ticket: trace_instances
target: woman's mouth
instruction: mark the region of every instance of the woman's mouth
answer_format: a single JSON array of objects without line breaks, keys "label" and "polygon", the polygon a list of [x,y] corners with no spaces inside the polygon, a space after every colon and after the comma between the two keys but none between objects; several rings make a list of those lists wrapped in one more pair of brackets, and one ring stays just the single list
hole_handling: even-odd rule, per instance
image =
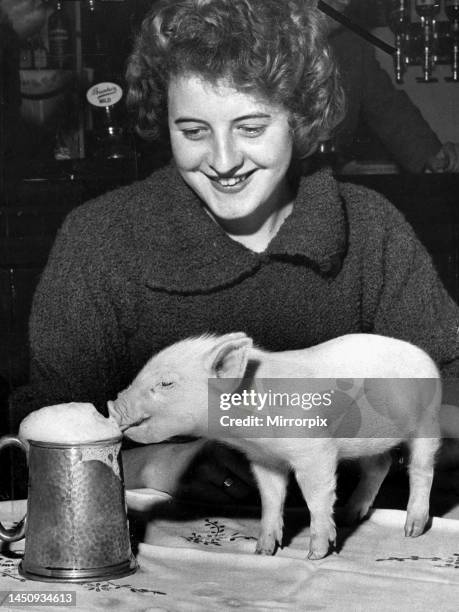
[{"label": "woman's mouth", "polygon": [[252,171],[239,175],[233,177],[225,178],[212,177],[207,175],[210,180],[211,180],[212,184],[218,191],[226,193],[235,193],[241,191],[246,185],[249,179],[256,170],[252,170]]}]

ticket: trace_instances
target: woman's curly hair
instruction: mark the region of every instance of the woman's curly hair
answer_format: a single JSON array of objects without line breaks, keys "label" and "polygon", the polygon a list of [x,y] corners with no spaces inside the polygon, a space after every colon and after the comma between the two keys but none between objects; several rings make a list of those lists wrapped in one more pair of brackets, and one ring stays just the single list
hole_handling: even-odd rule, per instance
[{"label": "woman's curly hair", "polygon": [[162,0],[156,4],[143,22],[128,63],[126,76],[128,85],[127,104],[135,116],[136,128],[140,135],[149,140],[169,140],[167,114],[167,92],[171,77],[187,74],[200,76],[213,83],[223,80],[237,90],[249,93],[283,106],[291,113],[291,126],[294,132],[295,156],[303,158],[314,152],[319,143],[329,138],[331,132],[342,118],[344,110],[344,96],[339,81],[336,67],[326,40],[326,29],[323,17],[310,0]]}]

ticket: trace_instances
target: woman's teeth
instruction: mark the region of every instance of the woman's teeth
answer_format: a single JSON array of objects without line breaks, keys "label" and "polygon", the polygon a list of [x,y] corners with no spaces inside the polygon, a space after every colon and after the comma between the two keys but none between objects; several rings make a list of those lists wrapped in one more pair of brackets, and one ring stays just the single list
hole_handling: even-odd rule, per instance
[{"label": "woman's teeth", "polygon": [[250,173],[249,173],[236,177],[229,178],[223,179],[211,179],[213,180],[224,187],[231,187],[236,185],[242,182],[247,179]]}]

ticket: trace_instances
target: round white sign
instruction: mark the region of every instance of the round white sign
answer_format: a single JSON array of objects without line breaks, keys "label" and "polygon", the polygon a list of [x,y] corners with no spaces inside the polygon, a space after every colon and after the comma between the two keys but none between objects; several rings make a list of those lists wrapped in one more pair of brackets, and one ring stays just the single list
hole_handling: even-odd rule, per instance
[{"label": "round white sign", "polygon": [[123,89],[118,85],[111,82],[101,82],[90,87],[87,92],[86,97],[90,104],[97,107],[105,107],[113,105],[120,101],[123,95]]}]

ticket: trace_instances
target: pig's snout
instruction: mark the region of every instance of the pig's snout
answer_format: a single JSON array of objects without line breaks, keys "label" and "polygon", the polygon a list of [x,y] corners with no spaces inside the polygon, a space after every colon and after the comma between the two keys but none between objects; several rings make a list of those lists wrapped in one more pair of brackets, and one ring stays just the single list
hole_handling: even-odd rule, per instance
[{"label": "pig's snout", "polygon": [[121,424],[121,415],[116,411],[115,404],[112,400],[107,401],[108,412],[109,416],[113,419],[114,419],[116,423],[120,426]]},{"label": "pig's snout", "polygon": [[129,428],[141,423],[147,419],[149,415],[143,414],[139,414],[135,407],[130,405],[128,401],[121,395],[114,401],[108,401],[107,403],[109,415],[115,420],[120,428],[123,432]]},{"label": "pig's snout", "polygon": [[108,411],[110,417],[115,420],[119,427],[123,430],[123,426],[127,421],[127,416],[125,412],[121,409],[121,405],[117,401],[113,401],[109,400],[107,403]]}]

